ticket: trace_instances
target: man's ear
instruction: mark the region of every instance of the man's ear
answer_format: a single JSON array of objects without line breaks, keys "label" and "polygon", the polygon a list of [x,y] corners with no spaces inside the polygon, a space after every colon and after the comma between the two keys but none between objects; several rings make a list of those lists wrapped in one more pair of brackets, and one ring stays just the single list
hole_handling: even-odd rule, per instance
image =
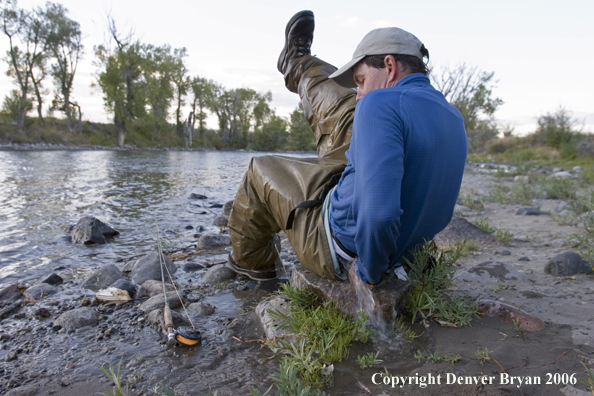
[{"label": "man's ear", "polygon": [[384,59],[385,68],[388,75],[388,82],[394,84],[403,76],[399,75],[403,72],[399,68],[399,64],[395,59],[393,55],[386,55]]}]

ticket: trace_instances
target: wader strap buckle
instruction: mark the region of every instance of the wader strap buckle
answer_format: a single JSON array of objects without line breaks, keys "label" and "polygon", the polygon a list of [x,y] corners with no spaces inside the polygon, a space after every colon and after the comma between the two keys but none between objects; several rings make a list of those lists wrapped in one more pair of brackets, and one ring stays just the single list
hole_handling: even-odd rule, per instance
[{"label": "wader strap buckle", "polygon": [[319,195],[317,199],[305,201],[297,205],[289,214],[286,226],[286,230],[291,230],[294,222],[295,211],[300,208],[307,208],[305,209],[313,208],[323,203],[327,195],[333,187],[337,185],[341,177],[342,172],[333,175],[323,188]]}]

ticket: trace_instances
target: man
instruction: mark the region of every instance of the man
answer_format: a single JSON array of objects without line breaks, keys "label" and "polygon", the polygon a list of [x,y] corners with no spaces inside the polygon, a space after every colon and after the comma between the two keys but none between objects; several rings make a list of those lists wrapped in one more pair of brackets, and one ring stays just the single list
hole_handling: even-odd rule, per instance
[{"label": "man", "polygon": [[[424,58],[428,58],[428,50],[414,35],[398,28],[375,29],[366,35],[356,49],[352,60],[339,70],[309,54],[314,28],[314,17],[312,11],[301,11],[289,21],[285,34],[286,43],[277,63],[288,89],[299,94],[307,117],[318,142],[318,159],[300,159],[277,156],[266,156],[253,159],[236,197],[229,223],[233,251],[229,256],[229,267],[258,281],[276,277],[275,262],[278,256],[274,235],[281,230],[285,232],[303,266],[321,276],[331,279],[345,279],[351,262],[362,281],[372,285],[380,282],[382,273],[400,265],[402,256],[413,246],[431,239],[449,223],[460,188],[467,152],[467,142],[462,116],[430,84]],[[333,175],[342,172],[339,182],[323,200],[323,205],[293,209],[302,202],[315,200]]]}]

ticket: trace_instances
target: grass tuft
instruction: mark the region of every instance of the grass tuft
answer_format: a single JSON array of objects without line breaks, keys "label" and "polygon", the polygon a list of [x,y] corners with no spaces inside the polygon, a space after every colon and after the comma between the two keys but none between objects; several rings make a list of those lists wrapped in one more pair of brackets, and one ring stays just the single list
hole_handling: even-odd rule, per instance
[{"label": "grass tuft", "polygon": [[407,311],[411,314],[413,323],[419,315],[424,319],[432,318],[445,326],[459,327],[469,325],[473,316],[479,312],[477,303],[467,304],[462,297],[446,295],[443,290],[452,285],[455,271],[454,263],[460,256],[460,250],[441,251],[432,241],[416,246],[411,252],[413,260],[405,259],[410,269],[408,275],[414,286],[407,298],[405,305]]}]

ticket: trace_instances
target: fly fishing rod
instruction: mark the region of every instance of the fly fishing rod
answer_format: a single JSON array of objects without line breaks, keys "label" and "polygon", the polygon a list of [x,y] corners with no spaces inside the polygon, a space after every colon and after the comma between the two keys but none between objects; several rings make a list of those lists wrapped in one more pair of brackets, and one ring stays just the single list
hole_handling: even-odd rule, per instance
[{"label": "fly fishing rod", "polygon": [[188,315],[192,327],[185,326],[181,326],[176,330],[174,326],[171,311],[167,297],[167,293],[165,285],[164,268],[166,269],[170,280],[185,311],[185,307],[177,290],[167,267],[164,262],[164,258],[161,246],[159,231],[157,230],[159,257],[165,302],[164,313],[164,330],[167,337],[167,346],[171,347],[176,345],[178,342],[183,345],[192,346],[200,342],[200,333],[195,328]]}]

